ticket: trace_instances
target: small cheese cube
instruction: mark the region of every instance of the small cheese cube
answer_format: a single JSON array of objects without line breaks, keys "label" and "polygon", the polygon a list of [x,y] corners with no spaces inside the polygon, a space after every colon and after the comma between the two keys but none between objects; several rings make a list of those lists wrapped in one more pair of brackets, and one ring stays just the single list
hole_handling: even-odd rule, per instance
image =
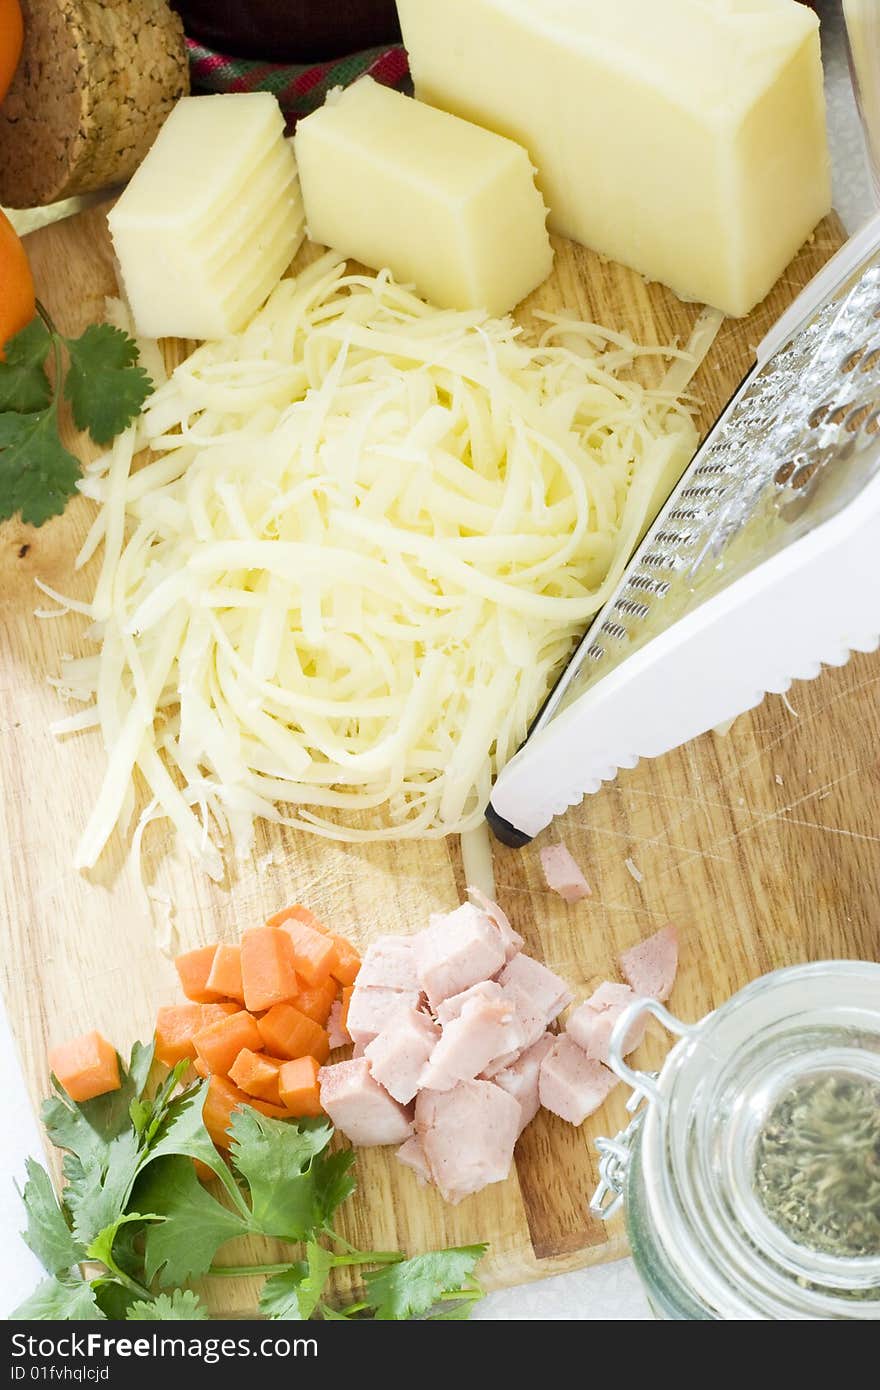
[{"label": "small cheese cube", "polygon": [[521,142],[538,168],[538,184],[549,208],[549,227],[670,286],[683,297],[707,301],[729,314],[744,315],[764,296],[831,205],[818,20],[805,5],[789,0],[480,0],[444,0],[442,7],[419,0],[398,0],[398,11],[418,98]]},{"label": "small cheese cube", "polygon": [[137,331],[148,337],[175,336],[212,340],[239,331],[270,293],[290,263],[303,239],[303,214],[291,142],[284,138],[284,121],[276,98],[268,93],[240,93],[181,99],[168,117],[150,151],[109,214],[108,222]]},{"label": "small cheese cube", "polygon": [[422,104],[364,77],[343,93],[332,93],[325,105],[298,123],[295,144],[309,237],[376,269],[389,268],[398,281],[414,283],[419,293],[443,308],[482,308],[497,316],[511,309],[549,275],[553,255],[545,225],[546,209],[534,183],[533,170],[526,151],[515,143]]}]

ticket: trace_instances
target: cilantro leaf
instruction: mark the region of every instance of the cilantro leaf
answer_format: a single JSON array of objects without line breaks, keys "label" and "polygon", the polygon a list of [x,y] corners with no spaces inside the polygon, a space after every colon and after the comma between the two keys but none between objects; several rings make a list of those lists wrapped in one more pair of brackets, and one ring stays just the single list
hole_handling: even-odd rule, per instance
[{"label": "cilantro leaf", "polygon": [[353,1149],[343,1149],[330,1154],[321,1154],[313,1164],[315,1198],[321,1223],[328,1229],[337,1209],[355,1192],[357,1185],[354,1175],[350,1171],[356,1158]]},{"label": "cilantro leaf", "polygon": [[[365,1297],[377,1320],[404,1320],[428,1315],[440,1299],[447,1298],[460,1291],[470,1299],[479,1287],[472,1278],[474,1268],[488,1247],[481,1244],[431,1252],[365,1274],[366,1292]],[[467,1281],[472,1281],[469,1288],[463,1289]]]},{"label": "cilantro leaf", "polygon": [[77,1239],[87,1246],[124,1212],[139,1165],[140,1157],[137,1135],[132,1128],[112,1140],[104,1165],[94,1162],[84,1165],[78,1157],[70,1154],[65,1160],[63,1169],[67,1182],[65,1200],[73,1219],[73,1231]]},{"label": "cilantro leaf", "polygon": [[154,1213],[144,1214],[134,1212],[120,1216],[98,1233],[88,1246],[87,1254],[89,1259],[102,1263],[114,1274],[120,1274],[120,1268],[114,1253],[114,1246],[121,1229],[134,1224],[139,1225],[150,1222],[160,1221],[164,1218]]},{"label": "cilantro leaf", "polygon": [[108,444],[130,424],[153,389],[153,384],[144,369],[138,365],[137,344],[121,330],[107,323],[90,325],[78,339],[64,339],[71,362],[65,379],[64,393],[71,405],[74,420],[79,429],[88,429],[96,444]]},{"label": "cilantro leaf", "polygon": [[222,1205],[204,1189],[197,1176],[191,1160],[185,1156],[167,1155],[152,1162],[146,1167],[136,1186],[134,1200],[145,1209],[158,1214],[165,1219],[147,1229],[145,1243],[145,1271],[148,1284],[157,1276],[161,1287],[170,1287],[199,1277],[207,1271],[218,1248],[228,1240],[248,1233],[248,1226],[241,1216]]},{"label": "cilantro leaf", "polygon": [[171,1295],[161,1294],[151,1301],[136,1301],[129,1306],[125,1320],[208,1320],[209,1316],[207,1310],[193,1291],[189,1290],[175,1289]]},{"label": "cilantro leaf", "polygon": [[63,511],[80,475],[80,463],[63,445],[58,434],[55,402],[47,408],[35,413],[0,413],[0,522],[20,512],[24,522],[38,526]]},{"label": "cilantro leaf", "polygon": [[266,1117],[248,1106],[234,1110],[231,1128],[233,1161],[250,1188],[252,1218],[254,1225],[262,1234],[293,1241],[306,1240],[322,1222],[312,1170],[313,1161],[327,1146],[334,1130],[326,1120],[301,1120],[295,1124]]},{"label": "cilantro leaf", "polygon": [[94,1291],[90,1284],[78,1279],[64,1280],[54,1277],[42,1282],[31,1296],[9,1315],[9,1320],[104,1320],[104,1315],[97,1304]]},{"label": "cilantro leaf", "polygon": [[0,411],[12,411],[30,413],[45,410],[52,398],[52,389],[44,369],[44,365],[52,344],[51,334],[38,315],[23,329],[6,342],[5,361],[0,362]]},{"label": "cilantro leaf", "polygon": [[168,1106],[159,1127],[155,1132],[146,1161],[148,1164],[166,1155],[184,1155],[199,1160],[209,1167],[221,1181],[243,1217],[249,1220],[250,1212],[228,1167],[214,1145],[204,1125],[203,1110],[207,1089],[204,1082],[176,1097]]},{"label": "cilantro leaf", "polygon": [[29,1158],[26,1164],[28,1179],[22,1196],[27,1215],[27,1229],[22,1238],[50,1274],[61,1274],[84,1259],[85,1252],[72,1235],[65,1216],[56,1198],[49,1175],[37,1162]]},{"label": "cilantro leaf", "polygon": [[259,1310],[267,1318],[280,1320],[302,1320],[303,1316],[300,1306],[300,1292],[309,1272],[309,1267],[306,1261],[293,1262],[287,1271],[272,1276],[265,1281],[259,1300]]}]

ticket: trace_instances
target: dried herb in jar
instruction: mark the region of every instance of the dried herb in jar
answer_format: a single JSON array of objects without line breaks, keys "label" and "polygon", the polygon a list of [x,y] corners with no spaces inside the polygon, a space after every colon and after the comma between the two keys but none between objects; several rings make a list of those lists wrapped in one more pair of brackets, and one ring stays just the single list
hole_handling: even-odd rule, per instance
[{"label": "dried herb in jar", "polygon": [[797,1083],[777,1101],[760,1133],[756,1149],[755,1185],[768,1216],[794,1241],[813,1250],[838,1257],[877,1256],[880,1252],[880,1085],[867,1078],[825,1073]]}]

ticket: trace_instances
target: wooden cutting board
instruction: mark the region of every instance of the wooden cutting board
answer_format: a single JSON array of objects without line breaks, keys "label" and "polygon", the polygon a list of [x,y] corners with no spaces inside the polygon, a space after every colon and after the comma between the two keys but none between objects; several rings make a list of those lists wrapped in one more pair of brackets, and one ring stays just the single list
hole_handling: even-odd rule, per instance
[{"label": "wooden cutting board", "polygon": [[[681,928],[681,969],[670,1005],[685,1019],[694,1021],[756,975],[785,963],[831,957],[876,958],[880,807],[879,657],[859,657],[740,719],[726,738],[711,734],[657,762],[645,762],[573,810],[523,852],[494,848],[497,895],[531,949],[582,994],[614,970],[616,954],[672,918]],[[98,738],[87,732],[56,744],[47,727],[66,710],[48,681],[63,654],[84,650],[81,619],[36,620],[36,577],[72,595],[87,596],[92,579],[71,566],[94,511],[79,499],[63,517],[37,531],[14,521],[0,527],[0,716],[2,968],[6,1000],[34,1102],[46,1091],[46,1045],[97,1026],[123,1050],[149,1034],[157,1005],[177,998],[176,978],[134,884],[119,837],[90,877],[74,872],[70,858],[102,776]],[[358,1155],[359,1194],[347,1207],[344,1232],[358,1247],[416,1251],[450,1243],[491,1242],[484,1271],[488,1285],[508,1284],[618,1256],[626,1249],[620,1220],[604,1226],[586,1207],[597,1178],[593,1139],[622,1127],[625,1117],[623,1088],[580,1130],[543,1113],[524,1133],[510,1179],[453,1208],[415,1182],[387,1150]],[[261,830],[256,859],[216,887],[184,861],[161,828],[147,843],[146,864],[157,889],[173,899],[181,947],[237,934],[292,898],[303,899],[327,922],[364,942],[377,933],[416,931],[432,909],[451,909],[465,894],[458,840],[345,846],[275,828]],[[566,308],[650,342],[686,341],[698,310],[638,276],[570,244],[559,243],[555,274],[526,307]],[[102,210],[98,208],[28,238],[40,294],[63,329],[72,333],[103,315],[103,298],[116,288]],[[694,385],[706,429],[740,380],[764,331],[843,239],[833,217],[824,223],[767,300],[746,322],[726,321]],[[545,890],[539,866],[539,845],[561,836],[586,870],[594,895],[573,908]],[[210,1292],[217,1310],[253,1308],[253,1291],[223,1279]],[[643,1065],[657,1065],[666,1043],[650,1036],[637,1056]],[[254,1252],[229,1248],[223,1257],[248,1263]]]}]

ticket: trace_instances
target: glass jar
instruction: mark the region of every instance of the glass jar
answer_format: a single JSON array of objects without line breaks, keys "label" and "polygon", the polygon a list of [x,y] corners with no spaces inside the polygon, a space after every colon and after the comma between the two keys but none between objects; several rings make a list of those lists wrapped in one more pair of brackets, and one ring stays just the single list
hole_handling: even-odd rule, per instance
[{"label": "glass jar", "polygon": [[[880,1134],[874,1104],[880,1105],[880,965],[853,961],[816,963],[778,970],[753,982],[694,1026],[684,1025],[653,999],[638,999],[619,1020],[610,1042],[611,1067],[634,1088],[628,1107],[637,1112],[629,1128],[614,1139],[599,1139],[601,1181],[591,1208],[606,1217],[624,1203],[632,1255],[657,1316],[674,1320],[880,1319],[880,1212],[871,1204],[868,1245],[829,1250],[827,1241],[784,1228],[763,1162],[769,1140],[778,1144],[797,1181],[783,1184],[778,1195],[798,1217],[813,1210],[824,1215],[831,1173],[845,1185],[853,1174],[869,1174],[869,1203],[880,1203]],[[803,1126],[779,1127],[778,1116],[792,1114],[791,1099],[818,1094],[856,1097],[867,1110],[858,1165],[852,1160],[854,1135],[835,1128],[826,1158],[824,1128],[819,1160],[808,1165],[799,1146],[808,1136]],[[633,1071],[619,1053],[635,1018],[648,1011],[679,1037],[658,1076]],[[804,1183],[808,1194],[802,1209],[797,1208]]]}]

